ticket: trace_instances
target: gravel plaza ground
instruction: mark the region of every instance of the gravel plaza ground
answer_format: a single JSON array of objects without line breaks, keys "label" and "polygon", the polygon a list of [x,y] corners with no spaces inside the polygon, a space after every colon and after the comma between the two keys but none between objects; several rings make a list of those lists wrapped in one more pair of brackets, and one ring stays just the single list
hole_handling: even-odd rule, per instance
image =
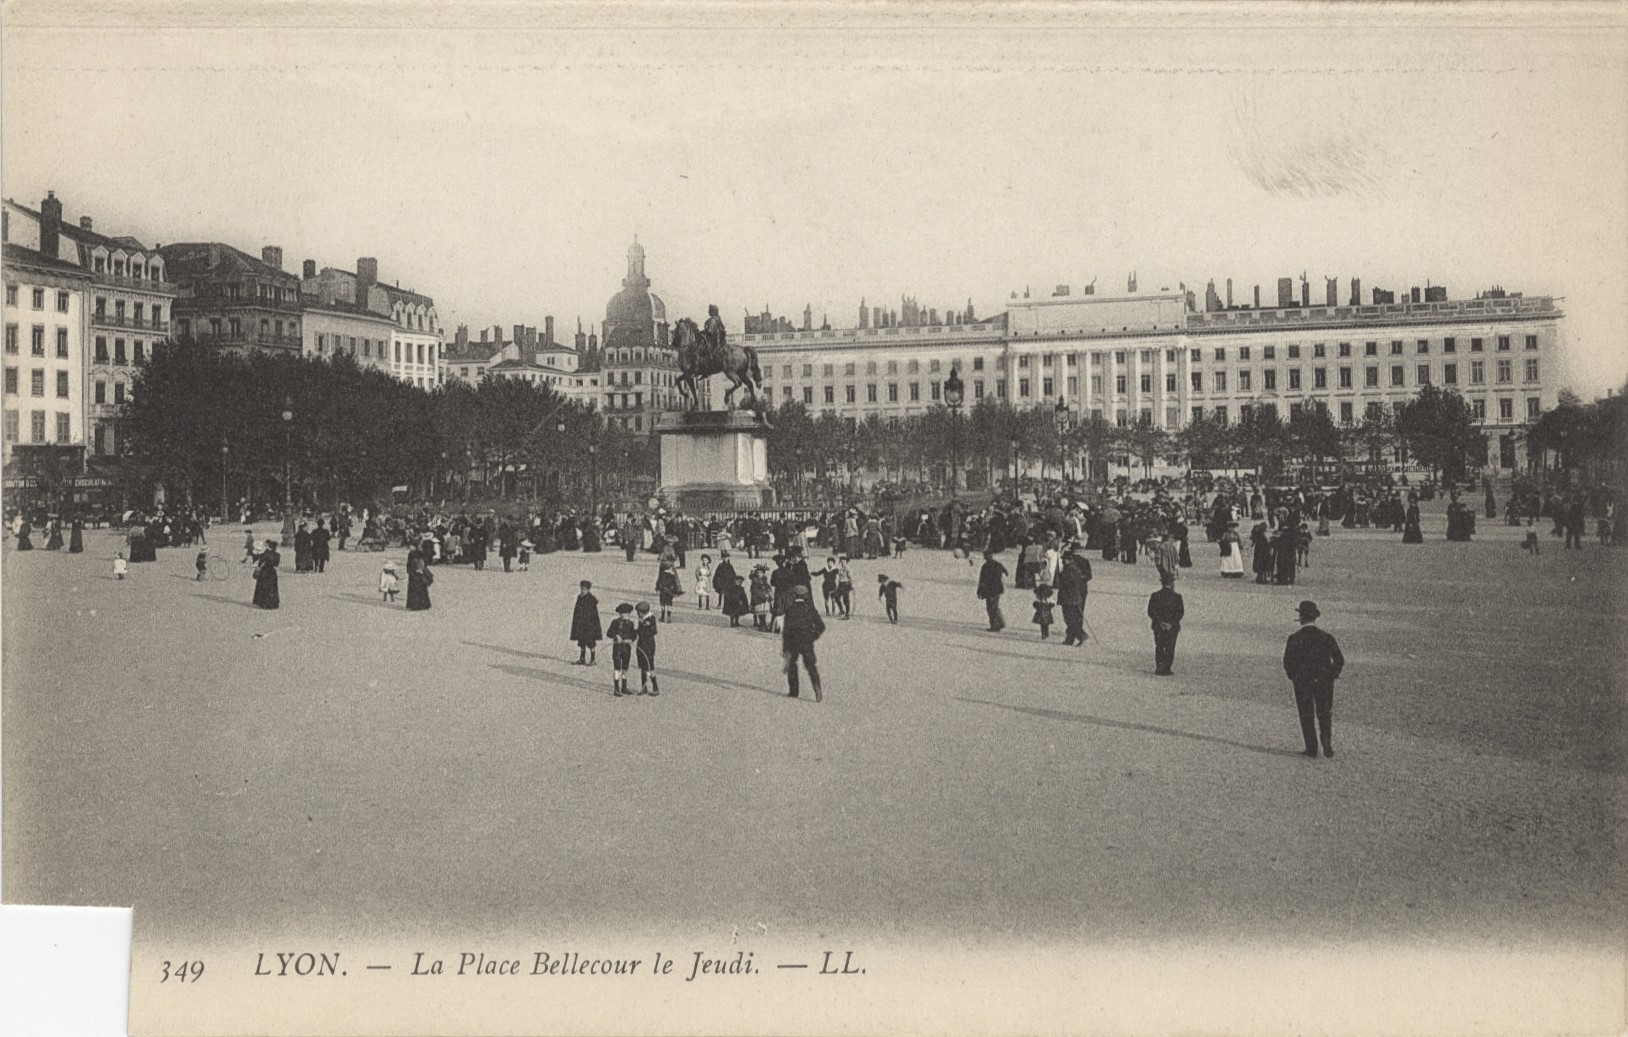
[{"label": "gravel plaza ground", "polygon": [[[616,601],[653,600],[654,562],[613,553],[540,555],[526,574],[439,567],[427,614],[382,605],[375,586],[384,554],[337,553],[325,575],[282,574],[282,609],[256,611],[236,526],[210,540],[236,567],[227,581],[192,583],[192,551],[171,548],[118,583],[109,575],[115,536],[89,532],[85,555],[5,550],[4,900],[134,905],[137,932],[232,932],[311,923],[390,935],[448,924],[476,932],[597,924],[965,941],[1363,940],[1621,945],[1625,550],[1564,552],[1543,528],[1543,556],[1525,557],[1512,530],[1485,522],[1475,543],[1445,543],[1438,501],[1419,547],[1386,532],[1341,530],[1316,542],[1298,588],[1221,580],[1211,544],[1195,541],[1175,678],[1155,679],[1145,605],[1155,571],[1096,559],[1087,613],[1094,640],[1078,650],[1038,639],[1027,591],[1008,594],[1006,633],[987,634],[973,568],[943,552],[913,549],[901,560],[854,563],[859,610],[818,642],[826,701],[785,699],[777,641],[683,603],[660,636],[661,697],[611,698],[609,652],[582,668],[566,638],[578,579],[592,579],[607,622]],[[1315,598],[1348,660],[1334,703],[1336,759],[1305,760],[1280,654],[1301,597]],[[890,627],[872,590],[879,570],[903,582],[900,624]]]}]

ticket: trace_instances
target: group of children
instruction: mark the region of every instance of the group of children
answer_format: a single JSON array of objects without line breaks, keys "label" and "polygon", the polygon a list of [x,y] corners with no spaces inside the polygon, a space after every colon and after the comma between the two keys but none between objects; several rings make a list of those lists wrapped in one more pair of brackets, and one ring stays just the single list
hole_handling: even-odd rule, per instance
[{"label": "group of children", "polygon": [[[570,638],[579,646],[579,657],[573,665],[596,665],[597,641],[608,638],[612,648],[613,696],[620,697],[636,694],[659,696],[659,684],[655,667],[658,622],[648,602],[642,601],[635,605],[625,602],[616,605],[616,616],[607,629],[601,629],[597,598],[593,595],[591,581],[583,580],[575,603]],[[636,658],[642,685],[638,693],[630,691],[628,676],[631,665]],[[670,613],[670,601],[663,606],[663,613]]]}]

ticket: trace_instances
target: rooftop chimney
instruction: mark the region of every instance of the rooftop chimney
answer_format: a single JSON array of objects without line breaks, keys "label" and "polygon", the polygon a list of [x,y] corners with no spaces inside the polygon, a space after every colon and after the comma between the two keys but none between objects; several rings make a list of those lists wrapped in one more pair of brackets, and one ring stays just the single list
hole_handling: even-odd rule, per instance
[{"label": "rooftop chimney", "polygon": [[303,279],[314,279],[317,275],[317,267],[315,261],[310,259],[303,260]]},{"label": "rooftop chimney", "polygon": [[545,316],[543,345],[547,346],[551,346],[555,344],[555,339],[554,316]]},{"label": "rooftop chimney", "polygon": [[487,343],[488,341],[489,330],[483,327],[480,332],[480,343]]},{"label": "rooftop chimney", "polygon": [[48,192],[47,198],[41,202],[40,239],[39,251],[48,257],[56,258],[59,250],[59,238],[62,215],[62,206],[60,200],[56,199],[53,192]]},{"label": "rooftop chimney", "polygon": [[500,343],[504,341],[503,334],[503,329],[501,325],[493,325],[493,342]]},{"label": "rooftop chimney", "polygon": [[1362,301],[1361,284],[1360,278],[1351,278],[1351,292],[1349,305],[1354,307],[1363,305]]},{"label": "rooftop chimney", "polygon": [[359,257],[356,262],[356,273],[358,302],[365,305],[367,300],[368,290],[374,285],[378,283],[378,262],[376,258],[370,257]]},{"label": "rooftop chimney", "polygon": [[81,215],[79,222],[81,229],[88,231],[93,230],[93,220],[91,216],[87,215]]},{"label": "rooftop chimney", "polygon": [[524,325],[513,325],[513,336],[512,340],[517,344],[524,344],[526,340],[526,330]]},{"label": "rooftop chimney", "polygon": [[265,246],[262,250],[262,259],[265,264],[271,266],[280,271],[282,269],[283,257],[282,248],[275,246]]}]

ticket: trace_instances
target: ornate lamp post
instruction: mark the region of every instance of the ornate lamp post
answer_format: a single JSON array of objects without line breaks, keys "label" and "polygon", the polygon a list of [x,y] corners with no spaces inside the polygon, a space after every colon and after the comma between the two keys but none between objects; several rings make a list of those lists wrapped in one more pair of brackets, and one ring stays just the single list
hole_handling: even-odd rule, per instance
[{"label": "ornate lamp post", "polygon": [[[556,421],[555,427],[557,434],[563,437],[566,430],[566,424],[563,419],[561,419]],[[556,479],[559,479],[559,472],[556,468]]]},{"label": "ornate lamp post", "polygon": [[943,391],[944,400],[951,413],[951,465],[950,477],[951,500],[955,500],[960,475],[959,470],[959,435],[960,413],[964,397],[964,388],[956,367],[952,365],[949,375],[944,384]]},{"label": "ornate lamp post", "polygon": [[221,506],[222,526],[224,527],[229,520],[228,515],[228,489],[227,462],[230,451],[228,442],[223,434],[221,449],[222,462],[221,481]]},{"label": "ornate lamp post", "polygon": [[1009,444],[1011,461],[1012,483],[1013,501],[1017,501],[1020,496],[1019,477],[1019,443],[1015,436],[1009,438]]},{"label": "ornate lamp post", "polygon": [[1060,497],[1067,486],[1067,449],[1066,438],[1070,422],[1070,412],[1064,398],[1060,396],[1054,408],[1054,415],[1057,427],[1059,443],[1059,477]]},{"label": "ornate lamp post", "polygon": [[294,415],[292,396],[285,396],[281,417],[285,433],[284,463],[285,509],[282,533],[285,543],[295,535],[295,521],[293,512],[291,470],[291,428]]}]

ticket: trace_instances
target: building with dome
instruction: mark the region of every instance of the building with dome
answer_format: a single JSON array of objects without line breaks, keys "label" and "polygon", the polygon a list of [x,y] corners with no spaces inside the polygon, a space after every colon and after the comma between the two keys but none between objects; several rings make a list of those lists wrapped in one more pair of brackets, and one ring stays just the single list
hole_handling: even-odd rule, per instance
[{"label": "building with dome", "polygon": [[636,433],[649,434],[660,411],[683,407],[675,382],[679,372],[664,301],[650,290],[650,281],[645,272],[645,250],[635,239],[627,252],[628,270],[620,291],[608,300],[603,328],[602,412],[606,421]]}]

